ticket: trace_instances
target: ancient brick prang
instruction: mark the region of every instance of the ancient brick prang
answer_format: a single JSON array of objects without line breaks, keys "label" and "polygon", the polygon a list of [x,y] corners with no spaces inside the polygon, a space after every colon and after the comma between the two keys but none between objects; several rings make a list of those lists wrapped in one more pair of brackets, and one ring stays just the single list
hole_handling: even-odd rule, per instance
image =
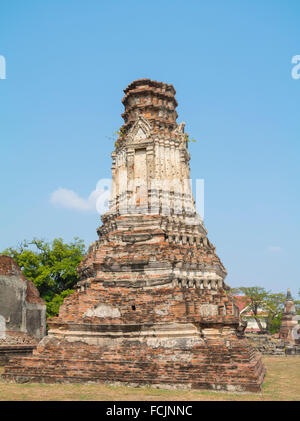
[{"label": "ancient brick prang", "polygon": [[31,380],[48,382],[63,381],[79,382],[90,381],[122,382],[126,384],[150,384],[163,387],[202,388],[259,392],[265,373],[261,357],[247,341],[239,328],[239,312],[225,282],[226,271],[207,235],[202,219],[197,214],[189,180],[190,176],[188,144],[183,122],[177,126],[175,91],[171,85],[145,79],[133,82],[126,90],[123,102],[125,109],[123,130],[112,154],[112,183],[110,208],[102,217],[103,224],[97,230],[98,238],[89,248],[88,252],[78,268],[80,280],[74,293],[64,301],[58,317],[49,321],[49,332],[31,358],[15,359],[6,368],[4,377],[22,382]]},{"label": "ancient brick prang", "polygon": [[299,317],[296,311],[295,304],[291,295],[290,289],[288,289],[285,303],[284,304],[285,308],[282,317],[281,325],[279,333],[279,337],[283,340],[287,348],[288,347],[293,348],[291,353],[295,352],[300,354],[300,330]]}]

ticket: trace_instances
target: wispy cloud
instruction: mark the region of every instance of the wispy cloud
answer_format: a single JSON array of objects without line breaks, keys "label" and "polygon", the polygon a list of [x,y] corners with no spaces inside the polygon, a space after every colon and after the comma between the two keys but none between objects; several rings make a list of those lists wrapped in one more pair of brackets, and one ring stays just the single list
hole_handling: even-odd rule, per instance
[{"label": "wispy cloud", "polygon": [[283,249],[279,246],[269,246],[267,250],[270,252],[275,253],[281,252]]},{"label": "wispy cloud", "polygon": [[86,212],[97,212],[101,214],[105,212],[108,208],[109,190],[106,185],[102,185],[98,183],[96,189],[91,192],[87,199],[83,198],[74,191],[69,189],[59,188],[52,193],[50,197],[50,201],[53,205],[74,210]]},{"label": "wispy cloud", "polygon": [[50,202],[55,205],[66,208],[78,210],[83,211],[88,211],[92,210],[92,204],[90,200],[81,198],[77,193],[72,190],[64,189],[65,188],[60,188],[56,190],[51,194]]}]

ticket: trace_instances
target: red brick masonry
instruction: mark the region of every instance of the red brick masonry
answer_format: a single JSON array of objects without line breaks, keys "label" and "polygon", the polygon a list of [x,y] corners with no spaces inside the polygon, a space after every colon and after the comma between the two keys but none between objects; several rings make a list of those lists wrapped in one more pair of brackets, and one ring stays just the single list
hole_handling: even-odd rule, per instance
[{"label": "red brick masonry", "polygon": [[[162,387],[171,387],[249,391],[256,392],[260,391],[265,372],[260,356],[245,338],[238,338],[235,331],[239,321],[231,300],[223,290],[214,295],[208,290],[168,288],[146,291],[121,288],[103,288],[101,284],[93,283],[86,291],[78,291],[64,301],[59,318],[55,318],[48,324],[55,335],[50,335],[42,341],[35,352],[33,357],[15,358],[6,367],[4,378],[16,380],[20,382],[32,381],[51,382],[75,382],[96,381],[113,383],[122,382],[126,384],[155,385]],[[88,309],[101,307],[102,302],[104,313],[114,309],[119,309],[110,317],[83,316]],[[217,315],[199,316],[200,306],[210,304],[218,306]]]}]

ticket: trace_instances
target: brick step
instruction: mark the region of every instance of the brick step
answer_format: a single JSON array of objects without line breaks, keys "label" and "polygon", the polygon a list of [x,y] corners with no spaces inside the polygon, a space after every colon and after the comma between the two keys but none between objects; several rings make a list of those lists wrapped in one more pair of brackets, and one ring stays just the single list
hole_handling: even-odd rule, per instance
[{"label": "brick step", "polygon": [[[47,376],[62,377],[74,377],[88,380],[91,379],[100,379],[104,380],[109,379],[114,380],[116,375],[120,378],[124,376],[131,381],[136,381],[140,373],[144,379],[153,381],[153,376],[159,376],[159,382],[164,381],[170,381],[174,373],[174,366],[161,368],[158,373],[156,367],[149,363],[133,363],[127,364],[123,361],[119,367],[120,362],[116,363],[109,362],[73,360],[61,360],[58,362],[63,363],[62,367],[57,364],[57,360],[53,359],[50,361],[45,359],[37,360],[35,366],[31,365],[34,358],[26,358],[28,365],[15,365],[11,364],[7,366],[3,377],[8,378],[18,376],[29,377],[31,378]],[[203,377],[206,382],[220,381],[222,379],[233,379],[242,371],[238,369],[230,370],[220,370],[219,376],[215,370],[211,369],[207,366],[202,366],[186,367],[178,368],[176,375],[176,382],[181,382],[190,381],[191,375],[195,370],[203,372],[202,376],[199,372],[199,377]],[[254,371],[252,373],[248,371],[248,378],[244,380],[248,382],[256,377]],[[152,369],[148,374],[144,371],[145,367]]]},{"label": "brick step", "polygon": [[[96,359],[94,358],[75,358],[49,357],[44,355],[35,354],[37,355],[23,357],[21,356],[17,356],[12,360],[11,360],[10,364],[16,364],[21,363],[22,365],[27,362],[34,361],[45,361],[47,364],[52,361],[57,362],[75,361],[76,362],[91,362],[95,363],[99,362],[118,363],[121,361],[125,363],[143,363],[152,364],[155,359],[148,362],[143,359],[139,360],[127,359],[123,357],[116,357],[116,359],[110,359],[108,360],[100,357]],[[213,359],[207,359],[205,358],[203,362],[204,364],[217,366],[222,367],[228,367],[230,364],[229,362],[224,362],[220,363]],[[238,360],[231,359],[231,364],[234,365],[242,365],[246,363],[250,366],[252,362],[253,367],[259,361],[255,359],[253,362],[246,360],[242,359]],[[162,363],[185,364],[179,361],[169,360],[168,361],[167,357],[163,361]],[[197,364],[201,364],[201,359],[197,360],[193,356],[193,361],[197,362]],[[185,363],[188,365],[195,365],[195,362],[191,363]]]},{"label": "brick step", "polygon": [[[107,380],[114,380],[119,379],[124,381],[128,380],[133,382],[138,380],[154,381],[156,376],[158,382],[164,381],[168,382],[173,377],[174,371],[166,372],[165,370],[163,374],[158,375],[153,371],[147,373],[138,368],[133,369],[127,367],[115,369],[111,367],[104,366],[100,369],[98,366],[97,369],[81,369],[77,367],[70,367],[54,369],[49,368],[33,367],[21,368],[23,367],[13,367],[6,371],[2,376],[7,379],[18,376],[30,377],[31,378],[49,376],[54,377],[66,377],[79,378],[88,382],[91,379],[96,379],[104,381]],[[187,372],[185,373],[177,373],[176,380],[178,382],[188,382],[191,374]]]},{"label": "brick step", "polygon": [[[154,381],[153,377],[157,377],[157,382],[165,381],[169,382],[172,377],[173,371],[165,372],[162,374],[153,372],[151,373],[146,373],[141,370],[131,370],[127,368],[123,370],[114,370],[104,367],[100,370],[84,369],[80,369],[76,367],[71,367],[63,369],[48,369],[37,367],[31,367],[30,370],[19,368],[13,368],[5,372],[2,376],[6,378],[17,376],[23,376],[32,378],[37,377],[50,376],[54,378],[57,377],[76,377],[87,380],[87,379],[114,380],[117,378],[121,380],[124,376],[131,381],[146,380]],[[202,375],[198,374],[198,380],[210,382],[225,380],[230,378],[233,379],[232,373],[223,373],[219,376],[214,373],[209,374],[203,371]],[[178,372],[176,374],[176,382],[191,382],[191,372],[182,373]],[[248,383],[251,378],[243,380]]]},{"label": "brick step", "polygon": [[239,386],[249,391],[256,392],[260,390],[257,381],[252,381],[246,380],[242,382],[240,380],[228,382],[224,381],[220,381],[213,377],[212,378],[194,381],[190,379],[177,381],[170,381],[170,378],[164,379],[155,379],[151,378],[149,379],[145,378],[141,379],[136,378],[130,379],[108,378],[107,376],[105,379],[94,376],[90,376],[88,379],[81,375],[72,376],[53,374],[36,374],[34,375],[8,373],[2,376],[7,380],[16,381],[20,383],[30,382],[47,383],[84,383],[88,382],[103,383],[112,383],[116,382],[125,384],[136,384],[143,386],[151,384],[154,386],[157,384],[166,385],[179,383],[183,384],[187,384],[189,389],[190,384],[192,389],[216,389],[216,385],[219,390],[227,390],[227,385],[235,386]]},{"label": "brick step", "polygon": [[[154,369],[158,366],[157,362],[138,361],[128,360],[101,360],[65,359],[44,358],[30,357],[19,357],[11,360],[6,366],[6,371],[19,370],[53,370],[83,370],[88,371],[89,369],[96,370],[94,369],[100,370],[104,367],[111,366],[112,369],[117,366],[126,367],[130,370],[150,369]],[[242,367],[235,363],[233,365],[225,364],[214,364],[212,365],[208,362],[201,364],[194,364],[188,363],[185,365],[178,362],[170,361],[164,361],[159,364],[161,370],[171,374],[174,370],[174,367],[180,368],[181,371],[189,373],[194,370],[199,370],[200,367],[205,368],[206,374],[219,372],[225,374],[227,371],[231,376],[241,371]],[[251,364],[246,371],[255,374],[260,367],[260,363],[255,363],[252,368]]]},{"label": "brick step", "polygon": [[[41,372],[47,374],[55,373],[61,375],[66,374],[69,372],[77,372],[84,377],[88,377],[95,374],[96,376],[109,373],[117,373],[121,375],[125,373],[131,376],[135,376],[141,374],[146,375],[143,367],[132,366],[118,367],[120,366],[115,367],[110,364],[103,364],[105,365],[94,367],[79,367],[75,365],[71,366],[69,365],[62,367],[54,367],[49,366],[42,367],[38,365],[33,367],[28,366],[26,367],[14,366],[6,368],[4,375],[11,373],[17,374],[22,373],[37,374]],[[156,370],[156,367],[149,367],[153,370],[149,372],[148,377],[152,377],[155,372],[160,378],[173,376],[174,372],[174,367],[169,367],[168,369],[160,368],[160,370]],[[196,369],[196,367],[189,369],[180,369],[178,366],[178,370],[176,373],[177,377],[188,379]],[[219,376],[224,378],[229,377],[233,377],[238,373],[237,369],[235,372],[231,371],[227,373],[222,372]],[[207,378],[212,377],[216,378],[216,373],[212,371],[203,370],[203,376]],[[207,367],[199,367],[204,369]]]}]

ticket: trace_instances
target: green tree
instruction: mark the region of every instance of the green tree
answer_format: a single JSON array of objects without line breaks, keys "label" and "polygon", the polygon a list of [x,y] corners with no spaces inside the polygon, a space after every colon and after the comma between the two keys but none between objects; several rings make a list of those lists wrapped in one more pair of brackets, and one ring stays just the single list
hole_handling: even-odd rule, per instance
[{"label": "green tree", "polygon": [[[279,330],[284,301],[285,301],[285,295],[282,293],[272,293],[268,291],[261,287],[255,286],[253,287],[241,287],[232,289],[232,294],[242,293],[245,297],[245,305],[248,304],[248,309],[254,318],[261,332],[267,332],[274,333]],[[262,324],[263,320],[266,324],[265,329]],[[263,311],[264,314],[260,313]]]},{"label": "green tree", "polygon": [[34,238],[31,242],[25,240],[17,248],[8,248],[1,253],[11,256],[21,268],[25,277],[33,282],[39,291],[41,297],[45,300],[47,307],[47,316],[51,317],[57,315],[61,304],[64,298],[74,292],[73,288],[78,281],[76,269],[85,254],[85,247],[83,241],[76,237],[72,242],[66,243],[60,238],[53,239],[52,243],[42,240]]},{"label": "green tree", "polygon": [[272,334],[279,332],[281,324],[282,318],[282,312],[275,317],[274,318],[270,324],[269,332]]},{"label": "green tree", "polygon": [[263,306],[267,313],[266,322],[266,330],[271,333],[275,333],[279,330],[281,323],[282,314],[284,307],[284,302],[286,298],[285,294],[281,293],[268,293]]},{"label": "green tree", "polygon": [[[296,300],[295,303],[296,310],[298,315],[300,315],[300,300]],[[300,288],[298,292],[299,298],[300,296]]]}]

